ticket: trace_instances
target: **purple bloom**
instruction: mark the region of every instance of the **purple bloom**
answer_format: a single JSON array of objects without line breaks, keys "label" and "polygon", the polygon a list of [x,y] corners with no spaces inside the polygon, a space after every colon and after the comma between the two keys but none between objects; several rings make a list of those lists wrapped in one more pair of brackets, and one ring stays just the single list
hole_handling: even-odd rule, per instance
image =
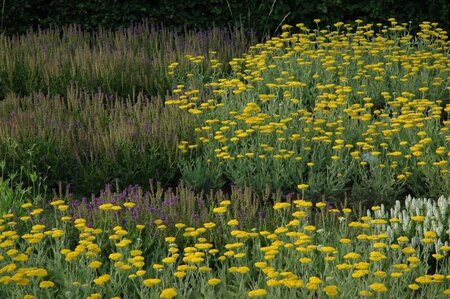
[{"label": "purple bloom", "polygon": [[264,220],[266,216],[266,215],[265,211],[262,211],[262,210],[258,212],[258,217],[260,221]]},{"label": "purple bloom", "polygon": [[75,208],[81,205],[81,202],[78,200],[76,200],[72,202],[72,207]]},{"label": "purple bloom", "polygon": [[159,209],[154,207],[149,207],[148,210],[150,213],[155,213],[159,211]]},{"label": "purple bloom", "polygon": [[140,212],[140,210],[138,206],[136,206],[131,212],[131,214],[133,221],[137,222],[139,218]]},{"label": "purple bloom", "polygon": [[167,206],[172,207],[176,205],[177,201],[177,199],[175,198],[171,198],[173,199],[168,199],[163,201],[162,204],[163,206]]}]

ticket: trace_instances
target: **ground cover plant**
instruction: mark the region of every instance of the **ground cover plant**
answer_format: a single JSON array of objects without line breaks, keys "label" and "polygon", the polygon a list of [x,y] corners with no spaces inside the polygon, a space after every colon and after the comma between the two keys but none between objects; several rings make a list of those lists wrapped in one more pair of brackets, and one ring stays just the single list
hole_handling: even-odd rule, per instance
[{"label": "ground cover plant", "polygon": [[331,26],[325,26],[316,18],[316,28],[307,28],[302,22],[294,27],[285,24],[283,34],[251,47],[248,53],[229,62],[234,71],[228,76],[222,77],[205,84],[194,76],[176,87],[165,105],[175,105],[196,117],[196,138],[184,140],[180,145],[181,150],[195,162],[193,169],[208,162],[213,170],[210,175],[217,178],[217,173],[240,186],[249,185],[258,190],[265,188],[292,190],[301,182],[310,198],[330,197],[340,200],[349,195],[354,201],[377,200],[394,200],[409,194],[436,197],[450,193],[449,158],[449,91],[450,67],[448,34],[435,23],[425,22],[420,25],[421,30],[415,37],[408,32],[409,24],[390,19],[388,24],[365,24],[358,20],[352,24],[336,23]]}]

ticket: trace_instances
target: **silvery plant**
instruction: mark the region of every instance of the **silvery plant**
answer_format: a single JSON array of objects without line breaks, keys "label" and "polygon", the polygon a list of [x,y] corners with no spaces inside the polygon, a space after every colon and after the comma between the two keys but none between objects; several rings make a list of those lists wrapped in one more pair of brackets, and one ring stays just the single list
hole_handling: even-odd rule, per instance
[{"label": "silvery plant", "polygon": [[[450,208],[450,197],[441,196],[437,200],[424,198],[414,198],[408,195],[403,203],[397,200],[394,206],[389,210],[382,204],[379,209],[367,210],[367,216],[377,219],[386,219],[388,223],[381,225],[375,225],[373,228],[379,233],[383,232],[388,234],[390,241],[394,242],[398,236],[406,236],[410,237],[412,247],[421,243],[419,239],[423,238],[423,233],[431,231],[436,233],[437,236],[434,241],[434,246],[437,251],[442,245],[448,245],[450,233]],[[423,219],[418,218],[417,216],[423,216]]]}]

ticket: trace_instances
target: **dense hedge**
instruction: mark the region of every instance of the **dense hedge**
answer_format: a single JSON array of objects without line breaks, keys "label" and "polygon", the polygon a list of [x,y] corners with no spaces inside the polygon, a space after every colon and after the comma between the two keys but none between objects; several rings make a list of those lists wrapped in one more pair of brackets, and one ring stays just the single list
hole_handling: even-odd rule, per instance
[{"label": "dense hedge", "polygon": [[328,22],[354,20],[358,18],[371,21],[384,20],[391,17],[404,21],[413,21],[417,23],[424,20],[439,22],[445,29],[449,29],[450,2],[446,0],[433,0],[429,1],[415,0],[371,0],[367,1],[349,0],[320,0],[316,1],[300,0],[267,0],[263,1],[253,0],[246,1],[228,0],[194,0],[186,1],[170,0],[144,1],[132,0],[128,1],[112,0],[81,0],[77,1],[57,0],[7,0],[0,2],[2,9],[2,29],[8,33],[24,32],[31,27],[35,28],[40,27],[44,28],[55,25],[74,24],[81,24],[86,30],[94,29],[100,26],[116,29],[127,26],[134,22],[147,18],[180,28],[187,26],[201,29],[214,25],[224,27],[231,23],[242,23],[248,28],[254,29],[261,35],[274,32],[280,23],[286,22],[290,24],[300,22],[311,23],[314,18],[320,18]]}]

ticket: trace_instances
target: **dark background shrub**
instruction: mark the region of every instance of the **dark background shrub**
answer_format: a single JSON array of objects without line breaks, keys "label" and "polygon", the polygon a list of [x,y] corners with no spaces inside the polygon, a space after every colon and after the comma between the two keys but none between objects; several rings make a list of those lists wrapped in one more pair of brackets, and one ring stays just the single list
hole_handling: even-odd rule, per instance
[{"label": "dark background shrub", "polygon": [[113,29],[123,28],[143,19],[149,19],[182,29],[186,27],[194,27],[200,29],[208,28],[212,26],[225,27],[239,22],[247,28],[255,30],[261,36],[269,33],[273,34],[281,23],[293,23],[303,22],[311,26],[313,18],[320,18],[329,23],[337,21],[352,21],[358,18],[373,21],[381,21],[393,17],[405,22],[412,21],[416,23],[426,20],[437,22],[447,30],[449,26],[450,2],[446,0],[423,1],[419,0],[372,0],[366,1],[320,0],[316,1],[298,0],[259,1],[255,0],[244,1],[230,0],[200,0],[180,1],[176,0],[152,1],[85,0],[81,1],[51,0],[19,0],[9,1],[3,0],[2,29],[8,33],[22,33],[31,27],[35,29],[39,27],[44,28],[69,24],[79,24],[86,30],[96,29],[100,26]]}]

